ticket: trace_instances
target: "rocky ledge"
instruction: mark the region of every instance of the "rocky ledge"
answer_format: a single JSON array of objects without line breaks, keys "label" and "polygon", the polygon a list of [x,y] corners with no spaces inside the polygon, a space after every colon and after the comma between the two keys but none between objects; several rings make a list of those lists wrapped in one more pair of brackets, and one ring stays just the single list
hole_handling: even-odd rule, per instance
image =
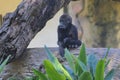
[{"label": "rocky ledge", "polygon": [[[14,76],[12,77],[16,77],[20,79],[18,80],[22,80],[22,78],[26,76],[28,77],[32,75],[33,74],[32,72],[32,68],[39,69],[40,65],[41,65],[43,60],[48,58],[46,57],[48,56],[46,56],[44,48],[31,48],[27,49],[21,57],[13,62],[7,65],[4,70],[0,76],[0,80],[7,80],[8,78]],[[116,71],[114,78],[114,80],[120,80],[120,58],[119,60],[120,56],[120,49],[117,49],[111,48],[108,55],[108,58],[111,59],[110,63],[107,69],[110,70],[112,68],[114,68]],[[87,54],[94,54],[99,58],[103,57],[105,54],[107,50],[107,48],[87,48],[86,51],[87,49]],[[48,48],[57,56],[58,56],[58,48]],[[77,49],[75,50],[70,51],[75,54],[73,55],[78,55],[79,51],[79,49]]]}]

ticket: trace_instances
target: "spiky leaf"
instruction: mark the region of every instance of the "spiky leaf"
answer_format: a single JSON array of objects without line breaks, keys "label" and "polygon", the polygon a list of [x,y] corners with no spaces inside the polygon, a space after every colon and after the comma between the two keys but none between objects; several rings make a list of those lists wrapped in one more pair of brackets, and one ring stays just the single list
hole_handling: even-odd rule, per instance
[{"label": "spiky leaf", "polygon": [[95,76],[95,80],[104,80],[104,72],[105,64],[105,60],[103,59],[101,60],[99,60],[97,65],[96,68]]},{"label": "spiky leaf", "polygon": [[89,55],[88,56],[88,65],[91,73],[93,77],[95,77],[95,73],[96,67],[98,60],[95,55],[96,54],[91,54]]},{"label": "spiky leaf", "polygon": [[66,58],[68,63],[74,72],[75,74],[75,66],[74,63],[75,65],[75,60],[73,58],[71,53],[70,55],[70,53],[66,48],[65,51],[65,58]]},{"label": "spiky leaf", "polygon": [[48,60],[44,60],[44,63],[45,69],[49,79],[52,80],[59,80],[57,79],[62,80],[66,80],[65,76],[64,75],[59,73],[54,67],[52,63]]},{"label": "spiky leaf", "polygon": [[78,80],[92,80],[92,76],[91,76],[90,72],[83,72],[79,78]]},{"label": "spiky leaf", "polygon": [[39,80],[48,80],[46,76],[44,75],[46,74],[44,74],[39,71],[35,69],[33,69],[34,74],[39,77]]},{"label": "spiky leaf", "polygon": [[46,46],[45,47],[46,53],[49,59],[52,63],[55,69],[60,73],[64,74],[68,79],[68,80],[72,80],[71,76],[70,75],[62,66],[62,64],[60,64],[58,60]]},{"label": "spiky leaf", "polygon": [[83,43],[80,50],[80,55],[79,53],[78,59],[84,63],[86,66],[87,64],[87,58],[86,51],[85,44]]},{"label": "spiky leaf", "polygon": [[3,62],[0,66],[0,72],[2,72],[9,59],[11,56],[10,54]]},{"label": "spiky leaf", "polygon": [[111,69],[105,77],[105,80],[112,80],[114,73],[115,72],[113,68],[112,71]]}]

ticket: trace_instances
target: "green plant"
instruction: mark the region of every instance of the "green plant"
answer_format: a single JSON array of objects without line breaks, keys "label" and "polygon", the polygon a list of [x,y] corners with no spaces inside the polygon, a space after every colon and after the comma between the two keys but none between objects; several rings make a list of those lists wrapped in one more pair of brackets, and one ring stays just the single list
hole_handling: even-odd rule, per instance
[{"label": "green plant", "polygon": [[44,74],[41,72],[35,69],[33,69],[34,74],[36,75],[38,79],[35,80],[59,80],[57,79],[62,80],[111,80],[113,76],[114,72],[114,69],[112,69],[112,70],[108,72],[109,73],[105,75],[104,73],[107,65],[109,64],[110,60],[107,60],[107,57],[109,49],[108,50],[104,58],[103,58],[99,60],[97,59],[95,55],[91,54],[87,56],[86,53],[85,46],[86,45],[82,44],[79,55],[77,56],[79,57],[76,57],[72,54],[66,49],[65,50],[65,57],[68,62],[69,66],[64,65],[60,64],[58,60],[46,46],[45,47],[46,52],[49,60],[44,60],[44,63],[43,63],[45,67],[46,73]]},{"label": "green plant", "polygon": [[10,54],[1,64],[0,67],[0,74],[2,72],[9,59],[11,56]]}]

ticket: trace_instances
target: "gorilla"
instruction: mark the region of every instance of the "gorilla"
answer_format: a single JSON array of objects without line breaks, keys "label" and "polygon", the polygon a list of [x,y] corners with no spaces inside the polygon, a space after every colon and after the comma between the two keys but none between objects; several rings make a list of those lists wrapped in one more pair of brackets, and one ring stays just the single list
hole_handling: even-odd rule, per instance
[{"label": "gorilla", "polygon": [[58,38],[58,42],[57,43],[59,47],[59,52],[62,57],[64,57],[64,52],[65,54],[64,50],[65,48],[69,49],[73,49],[78,48],[81,44],[82,43],[79,39],[78,41],[78,32],[76,26],[75,27],[72,23],[72,19],[69,15],[65,14],[64,14],[60,17],[59,21],[58,30],[57,28]]}]

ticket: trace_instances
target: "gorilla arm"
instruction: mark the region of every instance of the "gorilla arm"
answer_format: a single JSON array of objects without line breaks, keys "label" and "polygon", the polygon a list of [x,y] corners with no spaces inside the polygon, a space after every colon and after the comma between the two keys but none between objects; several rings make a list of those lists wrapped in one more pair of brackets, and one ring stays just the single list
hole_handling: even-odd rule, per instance
[{"label": "gorilla arm", "polygon": [[72,39],[68,41],[71,42],[69,44],[69,48],[72,48],[70,49],[75,48],[76,48],[80,46],[82,42],[79,40],[78,39],[78,33],[77,29],[73,24],[72,26],[69,34],[71,38]]},{"label": "gorilla arm", "polygon": [[77,40],[78,40],[78,33],[77,29],[73,24],[72,26],[69,34],[71,35],[72,39]]}]

